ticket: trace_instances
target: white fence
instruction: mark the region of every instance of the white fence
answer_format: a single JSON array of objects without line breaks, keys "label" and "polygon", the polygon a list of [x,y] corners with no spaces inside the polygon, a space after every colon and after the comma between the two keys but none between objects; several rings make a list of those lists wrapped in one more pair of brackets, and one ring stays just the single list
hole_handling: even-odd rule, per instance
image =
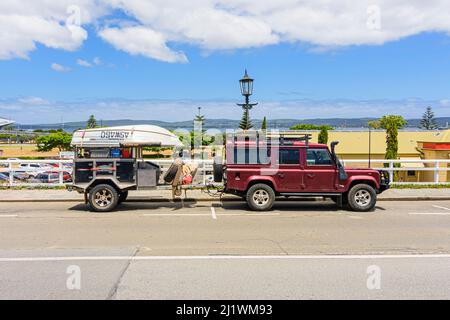
[{"label": "white fence", "polygon": [[[64,181],[65,172],[72,174],[72,170],[71,166],[74,162],[71,160],[0,160],[0,186],[10,187],[13,186],[46,186],[50,187],[61,186],[70,181]],[[195,182],[201,184],[206,184],[212,177],[212,170],[213,160],[193,160],[189,162],[198,166]],[[46,183],[33,181],[35,174],[47,172],[57,173],[58,177],[57,181]],[[146,159],[160,166],[160,167],[163,174],[169,168],[173,161],[174,160]],[[26,170],[29,168],[21,168],[20,164],[27,164],[54,165],[54,167],[38,168],[31,170]],[[28,178],[21,178],[22,174],[31,176]]]},{"label": "white fence", "polygon": [[[440,172],[442,171],[446,172],[450,171],[448,164],[450,163],[450,160],[441,160],[443,159],[435,160],[411,159],[392,160],[378,159],[373,159],[370,161],[372,165],[376,163],[380,164],[380,167],[376,168],[372,167],[379,170],[387,171],[389,174],[390,181],[396,184],[441,184],[450,183],[449,181],[440,182]],[[422,172],[431,171],[434,173],[432,181],[420,182],[394,182],[394,172],[399,172],[401,171],[415,171]],[[351,160],[341,160],[344,165],[352,166],[350,165],[356,163],[360,164],[364,163],[368,163],[368,159],[362,160],[353,159]],[[418,167],[410,166],[406,165],[402,167],[396,167],[395,164],[416,164],[420,163],[424,165],[424,167]],[[388,167],[384,167],[385,164]]]},{"label": "white fence", "polygon": [[[71,168],[72,160],[0,160],[0,186],[60,186],[64,185],[64,173],[67,172],[71,173]],[[388,172],[392,182],[394,179],[394,172],[407,171],[433,171],[433,180],[425,182],[393,182],[397,184],[431,184],[450,183],[450,182],[440,182],[440,172],[446,172],[450,171],[449,165],[450,160],[417,160],[413,159],[407,160],[371,160],[371,164],[379,164],[380,167],[376,167],[373,169],[383,170]],[[49,170],[37,170],[33,172],[40,172],[49,171],[58,173],[58,181],[47,183],[32,182],[32,179],[21,179],[20,174],[26,172],[26,169],[21,168],[19,164],[53,164],[55,166]],[[212,160],[197,160],[192,162],[198,164],[198,172],[196,176],[196,182],[204,184],[212,178]],[[172,162],[172,160],[159,160],[147,159],[161,166],[162,172],[166,171]],[[352,166],[352,164],[367,164],[369,160],[365,159],[360,160],[356,159],[342,161],[345,165]],[[422,163],[425,167],[408,167],[408,163],[412,164],[417,163]],[[395,164],[405,164],[401,167],[396,167]],[[387,167],[382,166],[387,165]]]}]

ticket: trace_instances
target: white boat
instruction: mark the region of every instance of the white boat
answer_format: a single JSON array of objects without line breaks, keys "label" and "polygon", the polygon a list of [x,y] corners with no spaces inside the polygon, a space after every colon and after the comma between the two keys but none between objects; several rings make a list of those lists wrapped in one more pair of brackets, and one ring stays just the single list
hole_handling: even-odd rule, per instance
[{"label": "white boat", "polygon": [[163,147],[181,147],[182,143],[176,135],[169,131],[161,127],[152,125],[136,125],[132,126],[126,126],[110,127],[78,130],[74,132],[71,144],[76,147],[125,147],[140,146]]},{"label": "white boat", "polygon": [[13,123],[15,122],[13,121],[11,121],[6,119],[0,118],[0,128],[4,127]]}]

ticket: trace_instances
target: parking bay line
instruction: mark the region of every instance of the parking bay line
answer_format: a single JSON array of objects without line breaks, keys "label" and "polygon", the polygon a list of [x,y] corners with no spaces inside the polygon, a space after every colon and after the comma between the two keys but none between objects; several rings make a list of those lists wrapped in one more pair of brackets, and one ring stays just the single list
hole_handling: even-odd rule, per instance
[{"label": "parking bay line", "polygon": [[212,205],[211,208],[211,214],[213,219],[216,220],[217,218],[215,209]]},{"label": "parking bay line", "polygon": [[0,218],[15,218],[19,216],[16,214],[0,214]]},{"label": "parking bay line", "polygon": [[409,254],[387,255],[378,255],[373,255],[266,255],[217,255],[195,256],[82,256],[50,257],[22,257],[0,258],[0,262],[46,262],[69,261],[118,261],[122,260],[137,261],[160,261],[164,260],[168,261],[185,260],[315,260],[350,260],[379,259],[450,259],[450,254]]}]

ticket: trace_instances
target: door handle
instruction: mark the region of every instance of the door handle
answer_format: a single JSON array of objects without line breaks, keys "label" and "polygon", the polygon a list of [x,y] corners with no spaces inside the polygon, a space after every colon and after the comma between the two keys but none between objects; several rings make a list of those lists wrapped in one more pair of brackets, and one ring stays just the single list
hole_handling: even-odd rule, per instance
[{"label": "door handle", "polygon": [[285,176],[285,174],[283,173],[278,173],[278,175],[280,178],[284,178]]},{"label": "door handle", "polygon": [[310,178],[314,178],[315,176],[315,174],[307,174],[307,177]]}]

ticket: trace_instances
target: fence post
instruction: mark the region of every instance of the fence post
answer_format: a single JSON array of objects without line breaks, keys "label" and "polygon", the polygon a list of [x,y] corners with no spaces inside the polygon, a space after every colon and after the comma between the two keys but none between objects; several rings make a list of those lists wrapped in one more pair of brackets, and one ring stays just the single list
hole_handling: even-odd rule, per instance
[{"label": "fence post", "polygon": [[389,172],[389,178],[390,182],[394,182],[394,163],[393,161],[389,161],[389,169],[388,174]]},{"label": "fence post", "polygon": [[435,184],[439,184],[439,161],[436,161],[435,163],[435,167],[434,182]]},{"label": "fence post", "polygon": [[62,185],[64,184],[63,173],[63,163],[61,162],[59,162],[59,184]]},{"label": "fence post", "polygon": [[9,187],[12,187],[14,183],[13,170],[13,166],[12,162],[9,162]]},{"label": "fence post", "polygon": [[205,163],[207,162],[203,161],[202,162],[202,167],[203,181],[203,185],[207,184],[206,183],[206,168]]}]

